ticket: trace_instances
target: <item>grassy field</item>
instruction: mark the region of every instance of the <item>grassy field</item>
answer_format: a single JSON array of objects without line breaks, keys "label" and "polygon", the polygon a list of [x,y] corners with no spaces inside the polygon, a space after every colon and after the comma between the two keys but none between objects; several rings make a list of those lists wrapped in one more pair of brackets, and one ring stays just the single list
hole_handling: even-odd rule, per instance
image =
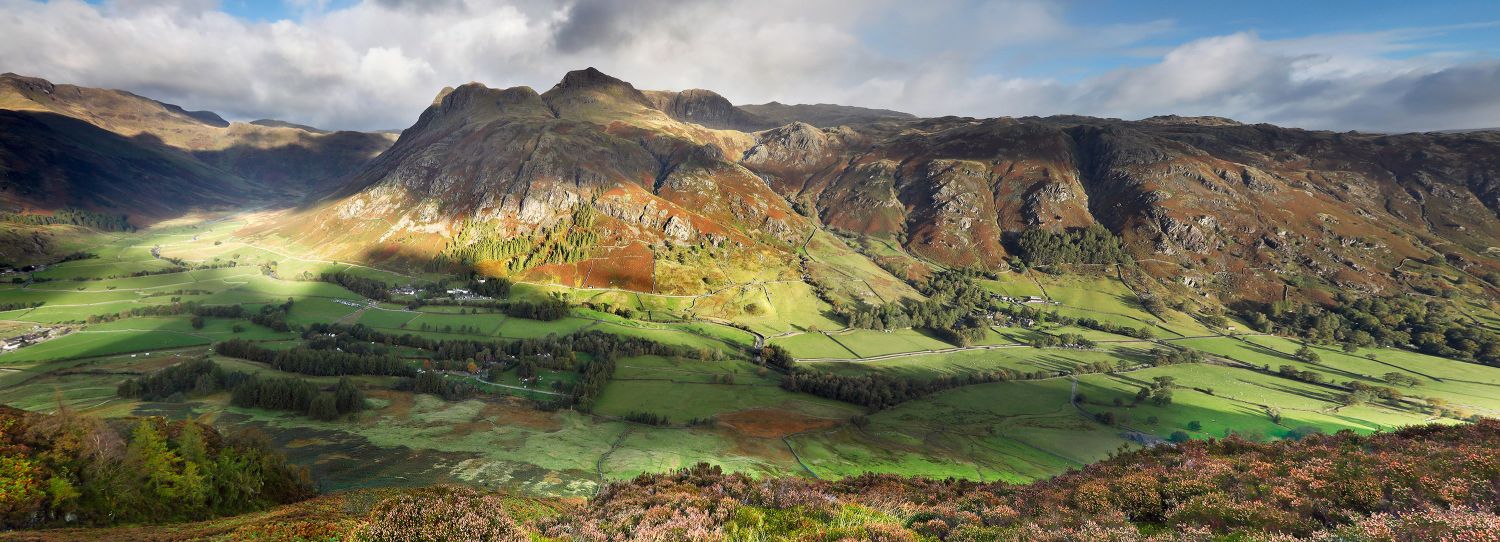
[{"label": "grassy field", "polygon": [[633,412],[659,414],[678,424],[707,419],[733,412],[757,409],[817,418],[841,420],[852,416],[859,411],[850,405],[782,390],[775,375],[745,361],[737,360],[711,362],[644,356],[619,360],[615,375],[599,399],[595,411],[600,414],[621,417]]},{"label": "grassy field", "polygon": [[986,384],[955,389],[871,415],[866,428],[846,427],[791,437],[792,445],[808,469],[822,478],[848,476],[867,471],[988,480],[1026,481],[1046,477],[1105,457],[1110,452],[1127,443],[1114,432],[1079,415],[1070,404],[1067,380],[1045,381]]},{"label": "grassy field", "polygon": [[816,358],[849,359],[858,358],[857,354],[826,334],[813,332],[775,338],[768,342],[783,347],[793,356],[799,358]]},{"label": "grassy field", "polygon": [[942,377],[954,377],[985,373],[1001,369],[1009,369],[1027,373],[1073,371],[1078,365],[1102,361],[1116,363],[1120,361],[1139,362],[1145,359],[1134,352],[1124,350],[1108,351],[1085,351],[1065,349],[1039,349],[1026,347],[977,350],[908,356],[886,360],[854,363],[834,362],[805,364],[810,368],[820,371],[849,376],[880,374],[914,380],[929,380]]}]

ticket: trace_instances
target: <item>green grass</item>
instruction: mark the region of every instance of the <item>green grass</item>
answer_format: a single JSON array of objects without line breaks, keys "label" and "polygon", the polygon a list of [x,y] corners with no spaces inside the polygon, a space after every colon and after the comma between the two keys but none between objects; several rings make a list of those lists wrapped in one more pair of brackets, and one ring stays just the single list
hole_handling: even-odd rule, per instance
[{"label": "green grass", "polygon": [[950,349],[956,347],[917,330],[906,329],[885,331],[865,330],[854,330],[832,334],[830,338],[852,351],[860,357],[868,357],[911,352]]},{"label": "green grass", "polygon": [[[1208,365],[1179,365],[1116,375],[1089,375],[1080,377],[1079,391],[1089,400],[1085,408],[1091,412],[1108,411],[1127,418],[1128,427],[1164,438],[1179,430],[1188,431],[1189,423],[1197,420],[1203,427],[1198,436],[1223,437],[1233,431],[1257,438],[1281,438],[1296,427],[1311,426],[1330,433],[1346,429],[1364,433],[1424,422],[1429,416],[1421,413],[1381,406],[1341,407],[1337,400],[1337,390],[1248,370]],[[1137,391],[1157,376],[1172,376],[1178,385],[1171,404],[1162,406],[1146,403],[1128,407]],[[1279,424],[1273,422],[1266,408],[1277,408],[1283,419]],[[1125,402],[1128,406],[1114,406],[1115,398]],[[1198,390],[1213,390],[1212,395]],[[1148,422],[1154,416],[1158,423]]]},{"label": "green grass", "polygon": [[785,348],[794,358],[814,358],[849,359],[857,357],[855,353],[833,339],[822,333],[805,333],[796,335],[771,339],[769,343]]},{"label": "green grass", "polygon": [[834,401],[787,392],[779,388],[779,378],[745,361],[701,361],[653,356],[642,356],[618,360],[615,375],[596,402],[595,413],[620,417],[633,412],[648,412],[665,416],[675,423],[685,423],[694,419],[705,419],[725,413],[753,409],[765,409],[799,413],[811,417],[845,419],[859,412],[856,407]]},{"label": "green grass", "polygon": [[416,319],[421,313],[399,310],[377,309],[371,308],[362,313],[358,319],[357,323],[376,328],[395,329],[406,329],[403,325]]},{"label": "green grass", "polygon": [[212,341],[205,336],[173,331],[80,331],[19,350],[0,355],[0,366],[24,362],[76,358],[105,355],[126,352],[140,352],[171,349],[206,344]]}]

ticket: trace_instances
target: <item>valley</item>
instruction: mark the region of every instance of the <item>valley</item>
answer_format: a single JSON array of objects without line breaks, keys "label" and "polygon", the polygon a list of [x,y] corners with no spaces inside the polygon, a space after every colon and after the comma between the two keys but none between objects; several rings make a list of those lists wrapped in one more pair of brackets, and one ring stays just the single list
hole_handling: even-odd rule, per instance
[{"label": "valley", "polygon": [[[41,327],[69,329],[68,334],[0,355],[0,403],[47,413],[62,406],[90,415],[191,417],[223,429],[254,428],[270,435],[295,463],[309,466],[322,491],[456,482],[535,495],[592,495],[606,482],[703,463],[757,476],[811,476],[830,480],[870,472],[1019,483],[1047,478],[1127,449],[1177,438],[1221,438],[1233,434],[1258,441],[1345,430],[1368,434],[1407,425],[1500,415],[1500,369],[1389,348],[1318,349],[1319,364],[1295,358],[1300,342],[1250,330],[1242,322],[1216,330],[1177,310],[1148,313],[1128,285],[1108,273],[1073,275],[1006,272],[978,282],[992,295],[1046,300],[1007,304],[1156,330],[1149,340],[1054,323],[996,322],[972,345],[958,346],[916,328],[881,331],[848,328],[805,282],[786,280],[723,285],[697,296],[518,282],[502,301],[566,298],[571,308],[555,321],[520,318],[490,308],[441,305],[410,307],[400,293],[380,301],[311,277],[338,272],[401,287],[458,279],[437,273],[409,274],[297,254],[296,249],[241,236],[260,216],[253,213],[179,219],[137,232],[97,233],[73,248],[98,257],[58,263],[0,288],[0,304],[42,302],[40,306],[0,312],[10,334]],[[580,375],[572,370],[542,368],[534,381],[516,377],[519,364],[503,361],[443,372],[446,379],[473,384],[475,394],[452,399],[397,389],[398,376],[354,376],[371,408],[341,421],[316,421],[297,414],[234,406],[225,391],[164,402],[119,397],[121,380],[205,355],[226,370],[299,378],[330,387],[337,377],[303,377],[262,363],[215,354],[213,344],[237,338],[279,350],[308,345],[311,325],[355,325],[384,334],[502,343],[595,331],[707,353],[699,358],[652,355],[621,358],[589,412],[543,406],[568,394]],[[754,347],[760,341],[786,350],[800,372],[927,383],[939,378],[976,382],[926,394],[880,410],[783,389],[784,372],[757,363]],[[174,305],[239,306],[250,312],[291,300],[283,332],[240,318],[150,313]],[[1402,400],[1348,404],[1344,381],[1384,386],[1391,372],[1413,376]],[[1153,367],[1154,347],[1200,351],[1198,363]],[[1163,376],[1174,380],[1171,403],[1138,402],[1135,394]],[[1077,333],[1094,342],[1091,348],[1033,346],[1038,337]],[[441,357],[436,351],[395,346],[394,353],[413,367]],[[1271,368],[1287,365],[1325,375],[1322,385],[1289,378]],[[1496,318],[1487,308],[1471,307],[1472,314]]]},{"label": "valley", "polygon": [[[1176,454],[1211,456],[1220,464],[1368,441],[1445,456],[1459,446],[1431,435],[1470,434],[1489,439],[1500,410],[1500,201],[1493,196],[1500,141],[1493,132],[1374,134],[1309,131],[1209,117],[936,117],[826,104],[737,106],[710,90],[649,91],[591,68],[569,72],[548,91],[470,83],[443,89],[402,133],[333,132],[279,121],[233,122],[122,91],[62,85],[8,73],[0,82],[0,406],[0,480],[19,489],[0,508],[1,540],[153,535],[134,530],[51,530],[152,523],[140,503],[162,503],[183,539],[337,540],[397,516],[372,513],[430,498],[517,516],[529,534],[592,541],[625,524],[587,514],[667,514],[691,540],[981,540],[1072,520],[1001,498],[1066,486],[1068,513],[1140,538],[1195,528],[1233,539],[1248,532],[1308,536],[1420,505],[1483,503],[1485,478],[1375,505],[1350,497],[1311,512],[1287,489],[1284,529],[1215,502],[1164,496],[1144,506],[1124,483],[1072,480],[1138,464],[1183,485]],[[201,487],[236,487],[236,472],[265,476],[266,497],[228,501]],[[960,512],[906,493],[932,484],[970,507]],[[312,517],[305,533],[276,532],[279,516]],[[697,503],[651,503],[647,487]],[[1396,485],[1355,469],[1356,483]],[[738,494],[720,509],[700,497]],[[1243,486],[1200,491],[1220,500]],[[1346,461],[1387,461],[1351,451]]]}]

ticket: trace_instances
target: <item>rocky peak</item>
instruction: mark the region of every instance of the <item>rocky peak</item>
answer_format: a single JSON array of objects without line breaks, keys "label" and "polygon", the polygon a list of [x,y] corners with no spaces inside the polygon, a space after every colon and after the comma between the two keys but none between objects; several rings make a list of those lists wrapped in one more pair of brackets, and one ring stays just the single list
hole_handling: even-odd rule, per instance
[{"label": "rocky peak", "polygon": [[31,92],[36,92],[44,94],[50,94],[55,90],[55,86],[50,82],[44,79],[35,77],[24,76],[14,73],[8,72],[0,75],[0,81],[3,85],[24,93]]},{"label": "rocky peak", "polygon": [[629,83],[603,73],[595,68],[590,67],[583,70],[568,71],[559,83],[542,95],[542,99],[550,104],[568,97],[592,95],[630,102],[649,107],[654,105],[642,93]]}]

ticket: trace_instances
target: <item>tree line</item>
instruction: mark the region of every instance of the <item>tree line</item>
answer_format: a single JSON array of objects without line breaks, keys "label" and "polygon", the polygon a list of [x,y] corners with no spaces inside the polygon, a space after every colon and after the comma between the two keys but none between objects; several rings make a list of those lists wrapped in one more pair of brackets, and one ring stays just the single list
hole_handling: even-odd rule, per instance
[{"label": "tree line", "polygon": [[347,378],[341,378],[332,391],[324,391],[316,385],[303,379],[289,376],[269,377],[235,371],[225,371],[212,360],[202,358],[173,365],[143,376],[127,379],[117,386],[117,396],[153,401],[178,402],[190,397],[205,395],[225,390],[231,391],[231,403],[239,407],[294,411],[319,420],[331,420],[343,415],[363,410],[365,406],[364,394]]},{"label": "tree line", "polygon": [[278,370],[316,376],[366,375],[413,376],[417,373],[410,362],[389,354],[365,354],[301,347],[284,350],[267,349],[244,339],[231,339],[214,345],[215,351],[221,355],[265,363]]},{"label": "tree line", "polygon": [[1028,380],[1054,377],[1060,374],[1048,371],[1024,372],[1006,368],[923,380],[904,379],[880,374],[848,376],[807,369],[798,367],[792,370],[782,378],[781,387],[789,391],[809,394],[863,406],[873,409],[884,409],[941,391],[971,385],[1019,380]]},{"label": "tree line", "polygon": [[53,211],[51,215],[19,213],[0,213],[0,221],[31,225],[76,225],[104,231],[135,231],[136,228],[129,223],[126,215],[122,213],[103,213],[76,208],[63,208]]}]

